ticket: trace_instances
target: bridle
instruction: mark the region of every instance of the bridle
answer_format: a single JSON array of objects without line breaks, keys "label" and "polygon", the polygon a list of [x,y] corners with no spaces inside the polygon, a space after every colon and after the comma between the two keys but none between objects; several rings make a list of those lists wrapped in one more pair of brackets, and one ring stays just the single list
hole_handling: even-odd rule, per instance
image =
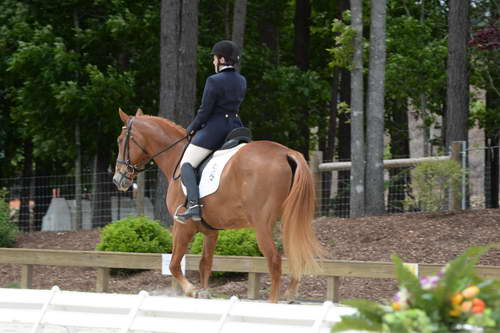
[{"label": "bridle", "polygon": [[[125,136],[123,155],[125,159],[123,160],[117,159],[115,163],[125,165],[128,173],[124,173],[119,170],[120,175],[124,178],[133,179],[135,175],[145,171],[152,167],[152,163],[147,166],[145,166],[155,158],[163,153],[168,151],[180,142],[189,137],[189,134],[179,139],[165,148],[162,149],[158,152],[150,156],[149,155],[149,154],[143,146],[137,142],[132,134],[132,127],[135,117],[131,117],[127,125],[121,128],[126,130],[126,138]],[[129,150],[130,140],[141,149],[145,154],[149,156],[145,159],[137,163],[132,164],[130,160],[130,148]]]}]

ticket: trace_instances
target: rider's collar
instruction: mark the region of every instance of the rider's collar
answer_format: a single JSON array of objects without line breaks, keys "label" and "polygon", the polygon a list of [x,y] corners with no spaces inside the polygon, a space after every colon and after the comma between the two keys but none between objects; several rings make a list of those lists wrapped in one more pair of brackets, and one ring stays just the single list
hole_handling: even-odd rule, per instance
[{"label": "rider's collar", "polygon": [[219,72],[221,72],[227,69],[234,69],[234,66],[230,65],[226,65],[228,66],[221,66],[219,70]]}]

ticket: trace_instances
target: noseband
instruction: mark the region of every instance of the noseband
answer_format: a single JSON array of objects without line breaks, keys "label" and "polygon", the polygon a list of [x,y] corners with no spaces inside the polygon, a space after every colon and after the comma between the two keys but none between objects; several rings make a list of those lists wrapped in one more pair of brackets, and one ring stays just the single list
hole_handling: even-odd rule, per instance
[{"label": "noseband", "polygon": [[132,117],[129,121],[126,127],[124,125],[123,129],[126,129],[126,135],[124,145],[124,150],[123,155],[125,159],[121,160],[117,159],[116,163],[124,165],[128,169],[126,174],[119,171],[122,177],[125,177],[131,180],[135,175],[140,173],[149,169],[153,165],[145,166],[155,158],[161,154],[169,150],[183,140],[188,138],[188,135],[187,135],[176,141],[172,144],[163,149],[156,153],[137,163],[132,164],[130,160],[130,151],[129,146],[131,141],[135,144],[147,155],[149,155],[143,146],[137,142],[132,134],[132,127],[135,117]]}]

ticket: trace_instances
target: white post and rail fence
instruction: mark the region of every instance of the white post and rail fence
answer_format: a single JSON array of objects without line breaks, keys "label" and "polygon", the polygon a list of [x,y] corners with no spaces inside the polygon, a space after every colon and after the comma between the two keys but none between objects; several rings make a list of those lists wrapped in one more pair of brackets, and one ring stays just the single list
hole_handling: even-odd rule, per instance
[{"label": "white post and rail fence", "polygon": [[[129,253],[117,252],[56,250],[38,249],[0,248],[0,264],[16,264],[21,265],[21,276],[20,287],[25,288],[31,288],[33,279],[33,265],[91,267],[96,268],[96,292],[106,292],[108,288],[110,268],[146,269],[162,270],[162,254]],[[339,302],[340,277],[377,278],[395,278],[394,264],[387,262],[377,262],[330,260],[325,260],[320,263],[322,270],[314,275],[325,277],[327,282],[326,300],[335,302]],[[214,256],[213,271],[248,273],[248,299],[258,299],[260,287],[260,277],[268,272],[266,259],[262,257]],[[500,267],[490,266],[477,266],[476,271],[479,276],[488,279],[500,280]],[[444,265],[436,264],[413,264],[417,267],[416,271],[419,276],[427,276],[435,274],[441,270]],[[186,270],[197,271],[201,257],[197,255],[186,255]],[[287,260],[283,258],[283,274],[288,272]]]}]

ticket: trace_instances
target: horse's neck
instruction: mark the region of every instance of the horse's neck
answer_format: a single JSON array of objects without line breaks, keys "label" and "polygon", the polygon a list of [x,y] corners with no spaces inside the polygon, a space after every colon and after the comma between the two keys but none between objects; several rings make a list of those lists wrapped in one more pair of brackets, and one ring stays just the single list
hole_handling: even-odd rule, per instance
[{"label": "horse's neck", "polygon": [[186,140],[182,140],[183,136],[174,128],[167,125],[159,124],[160,130],[158,131],[159,135],[152,135],[153,140],[151,140],[152,144],[152,154],[155,154],[160,151],[169,147],[171,147],[153,159],[155,162],[170,182],[173,177],[174,170],[176,166],[180,161],[182,152],[187,142]]}]

